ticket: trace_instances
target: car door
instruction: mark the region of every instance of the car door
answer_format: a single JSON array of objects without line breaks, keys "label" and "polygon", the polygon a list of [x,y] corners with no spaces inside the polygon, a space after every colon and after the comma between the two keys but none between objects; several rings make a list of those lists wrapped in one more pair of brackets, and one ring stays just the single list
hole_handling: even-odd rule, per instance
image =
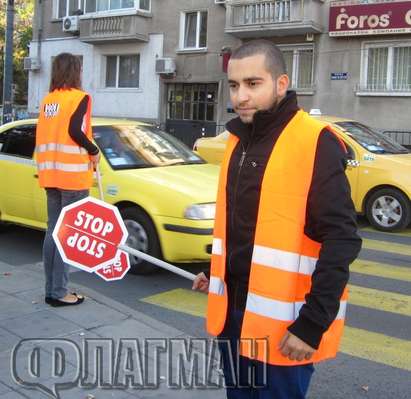
[{"label": "car door", "polygon": [[0,183],[2,188],[0,196],[0,210],[3,219],[36,227],[42,227],[35,208],[43,206],[45,196],[43,190],[38,186],[37,170],[33,156],[35,145],[35,124],[26,124],[12,127],[4,132],[0,133]]}]

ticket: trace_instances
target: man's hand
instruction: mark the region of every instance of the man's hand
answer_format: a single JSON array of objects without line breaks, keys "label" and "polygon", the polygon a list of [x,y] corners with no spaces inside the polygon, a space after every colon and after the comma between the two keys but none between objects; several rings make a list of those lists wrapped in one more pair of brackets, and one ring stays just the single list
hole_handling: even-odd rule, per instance
[{"label": "man's hand", "polygon": [[310,360],[316,350],[294,335],[287,331],[287,332],[282,339],[279,345],[279,350],[281,351],[282,355],[286,357],[291,360],[295,360],[299,361],[306,360]]},{"label": "man's hand", "polygon": [[100,150],[97,154],[93,155],[89,155],[90,161],[92,162],[94,169],[95,169],[98,164],[101,157]]},{"label": "man's hand", "polygon": [[204,293],[208,293],[209,283],[209,281],[203,271],[196,276],[194,282],[193,280],[193,284],[192,289],[200,291]]}]

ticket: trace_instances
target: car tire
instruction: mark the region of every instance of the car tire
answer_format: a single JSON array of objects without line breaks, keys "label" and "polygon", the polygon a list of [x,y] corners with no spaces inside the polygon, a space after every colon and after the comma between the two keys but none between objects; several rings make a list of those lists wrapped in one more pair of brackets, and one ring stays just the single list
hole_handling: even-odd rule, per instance
[{"label": "car tire", "polygon": [[[126,245],[157,258],[162,258],[160,245],[157,233],[153,223],[149,216],[142,210],[136,207],[128,207],[120,211],[121,214],[129,234]],[[145,261],[131,255],[129,255],[130,261],[130,274],[143,275],[151,274],[158,271],[158,267]]]},{"label": "car tire", "polygon": [[379,230],[388,232],[401,230],[406,228],[410,224],[411,218],[411,206],[410,201],[405,194],[398,190],[389,188],[385,188],[374,192],[368,199],[366,205],[366,215],[368,220],[372,226]]}]

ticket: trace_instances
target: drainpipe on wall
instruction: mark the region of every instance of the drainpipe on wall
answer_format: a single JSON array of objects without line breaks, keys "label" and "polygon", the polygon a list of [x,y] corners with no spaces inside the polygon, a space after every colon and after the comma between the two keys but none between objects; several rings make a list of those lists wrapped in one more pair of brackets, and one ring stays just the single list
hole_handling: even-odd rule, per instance
[{"label": "drainpipe on wall", "polygon": [[12,94],[13,72],[13,42],[14,20],[14,0],[8,0],[6,8],[7,22],[6,28],[5,43],[4,69],[3,80],[3,106],[2,123],[12,122]]},{"label": "drainpipe on wall", "polygon": [[[42,57],[41,52],[43,33],[43,25],[44,17],[43,19],[44,9],[44,0],[36,0],[36,23],[37,33],[35,38],[36,42],[36,50],[35,57],[37,58],[41,69],[42,67],[42,63],[41,59]],[[38,104],[43,94],[41,88],[42,87],[41,82],[41,78],[37,83],[37,89],[36,87],[37,95],[36,97],[37,103],[31,108],[37,110],[39,105]],[[36,117],[39,112],[35,112]],[[41,73],[41,70],[37,73]],[[31,75],[34,72],[30,72]]]}]

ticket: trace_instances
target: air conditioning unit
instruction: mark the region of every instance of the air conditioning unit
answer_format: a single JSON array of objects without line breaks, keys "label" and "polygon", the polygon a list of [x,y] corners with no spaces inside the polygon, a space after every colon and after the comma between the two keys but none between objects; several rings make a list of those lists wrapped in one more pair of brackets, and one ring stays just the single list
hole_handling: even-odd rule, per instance
[{"label": "air conditioning unit", "polygon": [[78,15],[74,15],[72,16],[68,16],[63,18],[62,27],[63,31],[66,32],[78,32],[79,30],[79,17]]},{"label": "air conditioning unit", "polygon": [[23,64],[24,70],[30,70],[32,71],[39,70],[41,66],[39,58],[35,57],[25,57],[23,61]]},{"label": "air conditioning unit", "polygon": [[157,58],[156,61],[155,68],[155,72],[158,74],[172,74],[176,72],[176,67],[175,60],[172,58]]}]

